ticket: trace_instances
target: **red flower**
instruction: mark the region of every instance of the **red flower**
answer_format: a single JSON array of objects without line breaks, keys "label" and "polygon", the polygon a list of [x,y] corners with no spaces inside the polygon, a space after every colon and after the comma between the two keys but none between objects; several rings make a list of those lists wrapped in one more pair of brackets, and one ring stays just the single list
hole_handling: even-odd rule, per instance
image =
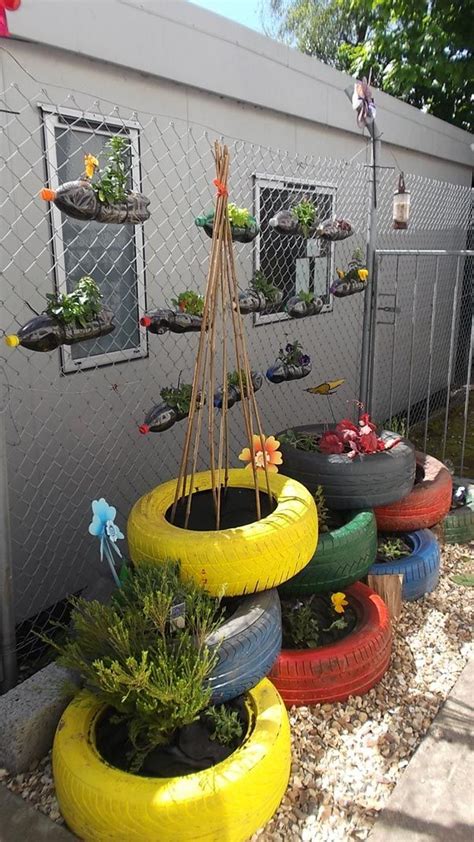
[{"label": "red flower", "polygon": [[336,425],[336,432],[342,439],[346,443],[357,438],[360,432],[358,428],[348,419],[344,419]]},{"label": "red flower", "polygon": [[342,453],[344,450],[344,443],[336,432],[325,431],[319,440],[319,446],[320,452],[328,455],[333,454]]}]

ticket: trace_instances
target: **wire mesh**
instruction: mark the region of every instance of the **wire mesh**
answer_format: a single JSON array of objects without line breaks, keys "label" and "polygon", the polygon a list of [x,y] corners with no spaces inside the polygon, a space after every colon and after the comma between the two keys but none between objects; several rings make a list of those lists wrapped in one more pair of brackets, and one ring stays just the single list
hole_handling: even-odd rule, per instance
[{"label": "wire mesh", "polygon": [[[214,199],[212,143],[215,137],[204,130],[97,102],[83,95],[58,101],[44,89],[24,91],[15,83],[1,97],[3,123],[0,198],[3,225],[0,246],[4,271],[1,330],[10,334],[44,308],[46,293],[69,291],[83,275],[92,275],[101,286],[105,305],[115,312],[116,330],[108,337],[48,353],[3,349],[2,404],[7,433],[13,577],[19,660],[29,669],[40,661],[30,630],[45,630],[51,618],[64,614],[67,596],[80,592],[100,574],[97,548],[87,531],[91,499],[103,496],[116,506],[122,529],[132,503],[152,486],[177,475],[185,425],[177,424],[163,434],[138,435],[146,411],[159,401],[162,387],[191,382],[198,334],[148,336],[138,325],[139,315],[167,305],[187,288],[203,293],[211,241],[194,223],[195,216],[212,209]],[[252,245],[235,245],[237,269],[241,290],[247,287],[258,267],[284,292],[281,306],[265,316],[245,316],[251,368],[265,373],[287,342],[297,340],[312,360],[312,375],[305,380],[275,386],[266,381],[257,396],[266,435],[292,424],[325,421],[351,414],[358,396],[364,295],[334,300],[329,291],[337,267],[346,268],[356,246],[365,249],[370,171],[359,159],[350,162],[303,156],[224,136],[230,151],[230,200],[256,214],[262,233]],[[109,226],[73,221],[37,198],[42,186],[81,176],[85,152],[100,155],[108,138],[118,132],[129,140],[131,160],[131,185],[150,198],[151,218],[142,226]],[[379,248],[409,243],[418,247],[465,247],[470,192],[464,188],[407,176],[413,196],[412,222],[406,234],[391,232],[392,173],[380,170]],[[311,197],[323,217],[337,214],[351,220],[355,236],[322,249],[314,241],[290,242],[268,226],[274,211],[304,197]],[[392,360],[406,373],[407,339],[400,317],[391,329],[395,344],[382,340],[377,347],[376,403],[378,419],[407,408],[402,386],[390,395]],[[387,260],[380,278],[380,294],[403,296],[403,316],[409,312],[413,289],[413,269],[395,272]],[[324,308],[319,316],[290,321],[282,310],[289,296],[302,289],[323,296]],[[459,286],[453,378],[462,380],[466,369],[464,316],[467,291],[463,273]],[[439,279],[436,339],[445,350],[452,336],[445,315],[445,296],[450,297],[454,263]],[[423,343],[433,315],[423,303],[433,270],[418,270],[417,320],[423,322]],[[305,393],[304,387],[343,377],[346,383],[330,400]],[[423,390],[418,383],[425,377],[424,350],[417,347],[413,360],[413,402]],[[230,411],[230,442],[235,466],[242,443],[242,430]],[[433,395],[440,384],[432,378]]]}]

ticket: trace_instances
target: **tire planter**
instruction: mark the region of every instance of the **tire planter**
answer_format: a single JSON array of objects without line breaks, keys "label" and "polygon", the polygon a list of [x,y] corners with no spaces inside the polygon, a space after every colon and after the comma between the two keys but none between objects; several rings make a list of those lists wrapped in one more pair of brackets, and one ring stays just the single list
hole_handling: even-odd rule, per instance
[{"label": "tire planter", "polygon": [[298,575],[281,586],[279,590],[282,597],[310,595],[314,593],[337,592],[365,577],[375,560],[377,548],[377,531],[375,518],[371,509],[348,513],[349,520],[343,526],[328,533],[320,533],[316,551],[309,563]]},{"label": "tire planter", "polygon": [[438,584],[440,567],[440,549],[437,539],[429,529],[423,529],[414,532],[404,533],[402,537],[411,545],[413,551],[410,555],[392,562],[376,562],[369,571],[369,575],[382,575],[403,574],[402,600],[411,601],[418,599],[434,590]]},{"label": "tire planter", "polygon": [[336,643],[314,649],[283,649],[269,676],[288,707],[347,700],[349,696],[362,695],[374,686],[383,676],[389,665],[392,642],[392,634],[388,610],[381,597],[369,588],[359,582],[348,588],[345,593],[358,616],[358,622],[353,632]]},{"label": "tire planter", "polygon": [[[316,548],[318,533],[316,507],[312,496],[303,486],[280,474],[269,474],[270,490],[277,503],[276,509],[268,516],[244,526],[215,531],[199,531],[177,527],[167,521],[165,515],[173,503],[178,480],[172,480],[157,487],[135,503],[128,519],[128,541],[131,559],[136,564],[143,562],[161,562],[166,559],[180,563],[182,575],[197,582],[213,595],[224,594],[230,596],[263,591],[275,587],[298,573],[308,562]],[[245,469],[230,469],[228,486],[239,488],[253,488],[253,474]],[[211,472],[207,471],[194,475],[193,487],[200,492],[212,488]],[[265,476],[259,476],[259,488],[264,492],[266,487]]]},{"label": "tire planter", "polygon": [[95,743],[95,726],[106,708],[92,694],[85,692],[78,695],[64,711],[56,732],[53,749],[53,772],[59,807],[70,829],[84,842],[140,842],[213,841],[243,842],[268,821],[279,805],[288,783],[291,762],[289,721],[285,708],[275,689],[269,681],[264,680],[246,696],[250,719],[249,731],[241,746],[226,760],[204,771],[173,778],[153,778],[130,774],[107,764],[98,753]]},{"label": "tire planter", "polygon": [[218,662],[208,680],[212,690],[212,704],[219,704],[232,699],[248,691],[267,675],[277,658],[281,649],[282,631],[280,600],[276,588],[262,593],[244,597],[236,612],[215,632],[209,636],[207,642],[210,647],[218,646]]},{"label": "tire planter", "polygon": [[[415,451],[413,445],[403,438],[399,443],[389,450],[367,455],[357,456],[351,460],[347,454],[335,454],[327,455],[316,452],[304,452],[282,442],[280,449],[282,454],[285,473],[300,482],[313,492],[319,484],[323,487],[324,495],[328,508],[336,510],[349,510],[369,508],[394,502],[406,496],[412,490],[415,477]],[[293,428],[296,432],[301,432],[319,435],[324,431],[323,425],[307,425]],[[380,437],[389,442],[397,438],[396,434],[384,430]],[[282,431],[276,434],[277,439],[281,437]]]},{"label": "tire planter", "polygon": [[466,485],[467,495],[466,504],[450,510],[441,523],[441,535],[446,543],[468,543],[474,540],[474,480],[453,478],[456,485]]},{"label": "tire planter", "polygon": [[11,335],[5,336],[5,342],[10,347],[15,347],[19,345],[27,349],[39,352],[48,352],[54,350],[62,345],[72,345],[101,337],[109,334],[116,328],[113,323],[114,315],[111,311],[104,309],[99,312],[95,318],[88,320],[83,326],[76,322],[66,324],[46,314],[40,315],[30,320],[19,329],[17,335]]},{"label": "tire planter", "polygon": [[438,459],[416,451],[416,462],[417,474],[420,478],[407,496],[390,505],[375,508],[378,530],[386,532],[408,532],[433,526],[439,522],[450,510],[452,498],[452,478],[447,468]]},{"label": "tire planter", "polygon": [[106,203],[100,202],[94,190],[89,181],[79,179],[60,185],[56,190],[44,189],[41,193],[41,197],[46,201],[54,203],[57,208],[68,216],[83,221],[93,220],[100,223],[131,224],[140,224],[150,218],[150,211],[148,207],[151,200],[139,193],[129,193],[124,202]]}]

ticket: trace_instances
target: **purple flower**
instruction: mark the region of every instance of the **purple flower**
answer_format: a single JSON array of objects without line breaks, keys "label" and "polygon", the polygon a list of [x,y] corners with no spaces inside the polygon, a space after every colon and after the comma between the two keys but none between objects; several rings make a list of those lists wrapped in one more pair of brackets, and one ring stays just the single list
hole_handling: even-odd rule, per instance
[{"label": "purple flower", "polygon": [[304,354],[300,356],[300,360],[299,363],[301,366],[305,366],[310,364],[310,357],[307,355]]},{"label": "purple flower", "polygon": [[289,343],[286,346],[285,350],[287,353],[291,353],[293,350],[293,344]]}]

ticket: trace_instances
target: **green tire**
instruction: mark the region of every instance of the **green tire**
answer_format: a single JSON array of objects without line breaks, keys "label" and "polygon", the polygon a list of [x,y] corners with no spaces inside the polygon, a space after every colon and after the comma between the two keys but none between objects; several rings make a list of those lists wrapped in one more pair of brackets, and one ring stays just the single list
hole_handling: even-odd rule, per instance
[{"label": "green tire", "polygon": [[281,596],[300,596],[323,592],[336,592],[366,576],[376,558],[377,544],[377,530],[375,517],[372,509],[348,513],[348,520],[345,525],[331,532],[320,534],[316,551],[307,566],[297,575],[278,588]]},{"label": "green tire", "polygon": [[467,500],[465,505],[461,507],[453,509],[447,514],[441,522],[441,531],[444,542],[449,544],[460,543],[468,543],[474,540],[474,480],[466,479],[462,480],[455,477],[454,482],[460,485],[465,485],[467,489]]}]

